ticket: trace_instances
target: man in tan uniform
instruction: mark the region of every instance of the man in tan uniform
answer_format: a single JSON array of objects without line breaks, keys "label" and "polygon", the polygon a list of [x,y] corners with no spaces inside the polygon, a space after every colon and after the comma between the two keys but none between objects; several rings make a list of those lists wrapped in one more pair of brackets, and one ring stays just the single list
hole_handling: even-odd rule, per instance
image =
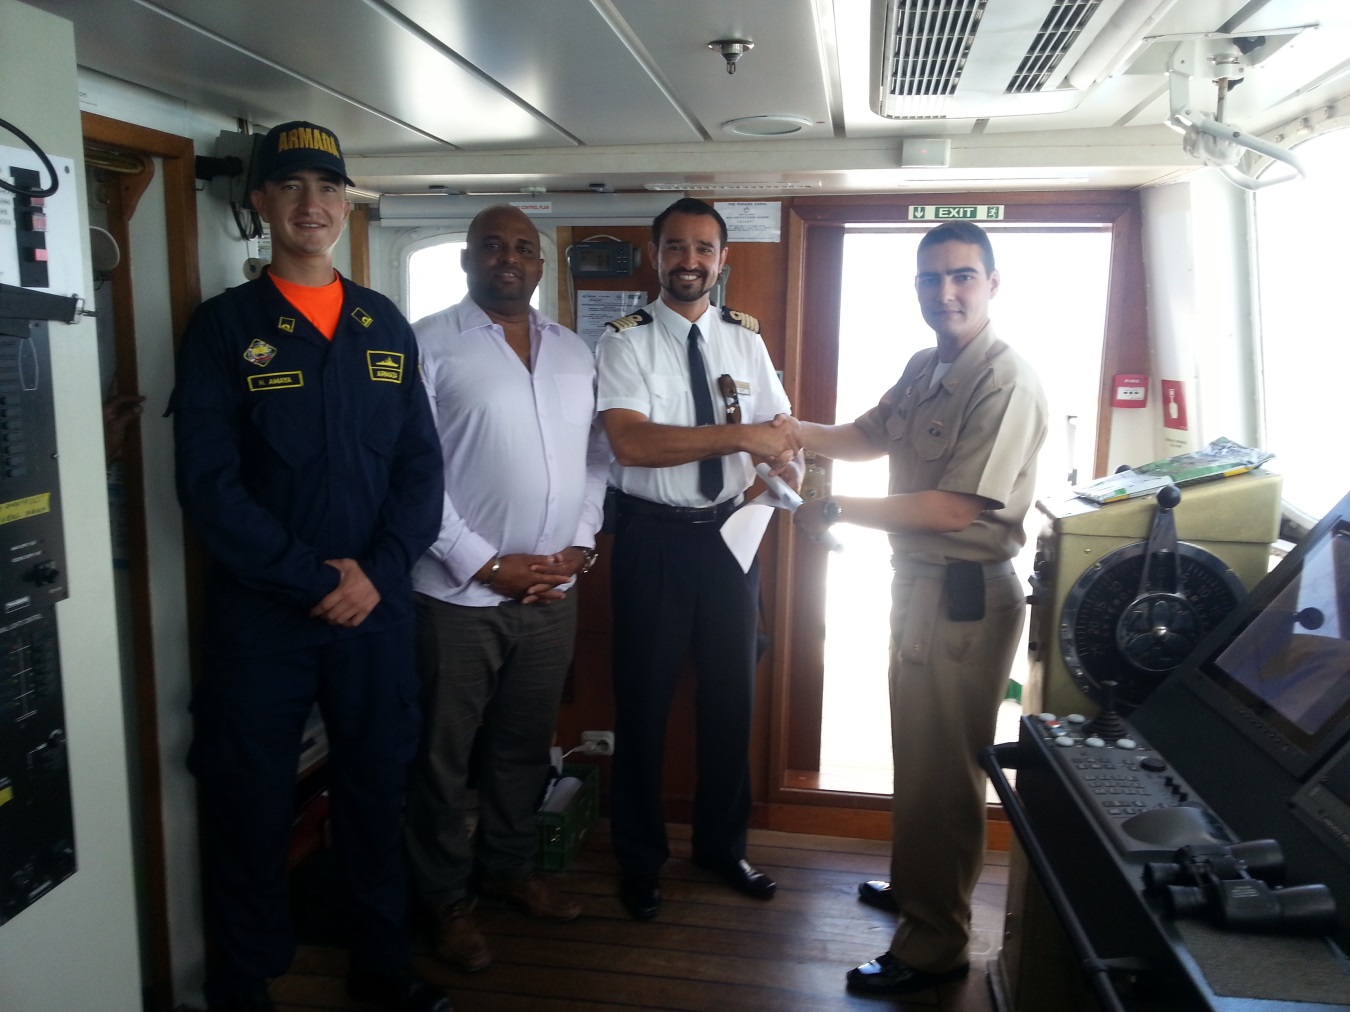
[{"label": "man in tan uniform", "polygon": [[988,237],[979,226],[951,221],[928,232],[919,243],[916,288],[922,314],[936,334],[936,347],[917,353],[880,403],[850,424],[800,423],[806,449],[835,459],[862,460],[890,456],[889,495],[878,498],[840,498],[807,502],[795,520],[813,538],[834,521],[889,531],[895,574],[892,587],[890,689],[895,774],[891,886],[900,921],[888,952],[848,973],[848,989],[870,994],[903,995],[961,979],[969,970],[970,897],[982,867],[985,843],[984,778],[976,756],[990,741],[1024,618],[1024,594],[1010,562],[1024,543],[1023,520],[1033,498],[1036,457],[1046,434],[1047,410],[1040,384],[1028,365],[992,332],[987,308],[1000,283]]}]

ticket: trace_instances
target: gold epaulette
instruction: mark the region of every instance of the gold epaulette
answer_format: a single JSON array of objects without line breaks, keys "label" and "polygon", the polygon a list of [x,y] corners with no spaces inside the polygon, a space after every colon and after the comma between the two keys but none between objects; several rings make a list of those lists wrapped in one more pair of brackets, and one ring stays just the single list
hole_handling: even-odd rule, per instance
[{"label": "gold epaulette", "polygon": [[730,308],[726,306],[721,306],[721,315],[724,322],[737,324],[757,334],[760,333],[760,324],[756,317]]},{"label": "gold epaulette", "polygon": [[641,326],[651,323],[653,318],[646,310],[638,310],[638,311],[622,318],[609,322],[606,326],[619,332],[637,326]]}]

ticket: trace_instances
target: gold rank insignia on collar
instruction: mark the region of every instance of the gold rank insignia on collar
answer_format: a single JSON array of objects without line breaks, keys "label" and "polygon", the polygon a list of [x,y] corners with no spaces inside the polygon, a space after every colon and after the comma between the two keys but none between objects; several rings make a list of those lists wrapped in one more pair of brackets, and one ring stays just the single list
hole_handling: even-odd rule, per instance
[{"label": "gold rank insignia on collar", "polygon": [[651,324],[653,317],[645,310],[639,310],[634,313],[608,323],[607,326],[618,332],[637,326]]},{"label": "gold rank insignia on collar", "polygon": [[283,317],[278,319],[277,329],[287,333],[294,333],[296,328],[296,322],[295,318]]},{"label": "gold rank insignia on collar", "polygon": [[263,368],[270,363],[277,353],[277,349],[261,339],[254,339],[245,351],[243,357],[252,364]]},{"label": "gold rank insignia on collar", "polygon": [[373,324],[374,319],[366,310],[356,307],[351,314],[352,318],[363,327],[368,328]]},{"label": "gold rank insignia on collar", "polygon": [[722,305],[721,310],[721,316],[724,322],[739,325],[757,334],[760,333],[760,325],[758,319],[748,314]]}]

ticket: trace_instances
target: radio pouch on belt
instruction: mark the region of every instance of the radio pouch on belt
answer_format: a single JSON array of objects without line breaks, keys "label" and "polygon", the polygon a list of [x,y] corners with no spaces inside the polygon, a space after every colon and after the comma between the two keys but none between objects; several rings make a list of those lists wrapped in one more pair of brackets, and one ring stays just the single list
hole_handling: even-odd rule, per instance
[{"label": "radio pouch on belt", "polygon": [[985,613],[985,591],[983,565],[977,562],[957,560],[949,560],[946,567],[945,586],[949,619],[955,622],[983,620]]}]

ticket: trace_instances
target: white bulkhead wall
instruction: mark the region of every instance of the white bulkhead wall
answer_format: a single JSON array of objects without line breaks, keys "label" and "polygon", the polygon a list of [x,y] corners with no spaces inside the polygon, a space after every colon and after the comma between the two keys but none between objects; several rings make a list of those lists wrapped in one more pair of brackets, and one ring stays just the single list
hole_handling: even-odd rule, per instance
[{"label": "white bulkhead wall", "polygon": [[[112,590],[112,574],[95,327],[90,319],[70,325],[52,323],[50,335],[64,530],[70,596],[57,607],[78,872],[0,928],[0,1008],[36,1012],[99,1008],[115,1012],[138,1012],[141,1002],[127,782],[127,749]],[[19,126],[50,155],[73,160],[77,170],[68,184],[79,188],[81,276],[92,305],[92,281],[83,185],[83,162],[73,30],[68,22],[11,0],[0,0],[0,84],[4,117]],[[4,133],[0,144],[22,143]]]},{"label": "white bulkhead wall", "polygon": [[[1259,445],[1256,298],[1250,255],[1251,227],[1250,194],[1229,182],[1215,169],[1204,169],[1176,183],[1144,189],[1142,196],[1144,219],[1144,259],[1149,295],[1149,326],[1153,366],[1147,414],[1154,440],[1150,460],[1196,449],[1223,435],[1248,447]],[[1159,380],[1181,380],[1185,385],[1188,428],[1185,432],[1162,427],[1163,402]]]},{"label": "white bulkhead wall", "polygon": [[[130,812],[126,778],[133,741],[123,726],[122,676],[118,673],[97,354],[93,323],[53,327],[53,354],[72,594],[59,608],[80,872],[0,930],[0,1008],[37,1012],[85,1007],[131,1012],[141,1007],[133,865],[127,829],[139,813]],[[173,486],[172,420],[163,416],[172,389],[175,335],[168,302],[167,245],[163,224],[163,173],[157,171],[131,223],[139,389],[147,401],[139,421],[145,474],[159,738],[174,1004],[200,1004],[204,965],[194,786],[184,764],[191,735],[182,528]],[[70,24],[12,0],[0,0],[0,79],[5,95],[4,113],[52,153],[82,161],[79,113],[85,112],[191,139],[198,155],[214,155],[219,132],[237,130],[236,119],[85,69],[77,70]],[[199,273],[203,300],[245,281],[242,265],[251,252],[237,232],[228,206],[199,184],[197,196]],[[119,908],[83,898],[74,911],[58,909],[93,883],[93,868],[119,883]],[[97,735],[80,727],[79,713],[98,705]],[[335,252],[336,267],[350,271],[350,245],[345,237]],[[117,954],[81,950],[84,930]],[[93,774],[118,781],[91,791],[85,784]],[[70,96],[68,109],[54,110],[62,94]],[[39,929],[47,916],[55,939]]]}]

